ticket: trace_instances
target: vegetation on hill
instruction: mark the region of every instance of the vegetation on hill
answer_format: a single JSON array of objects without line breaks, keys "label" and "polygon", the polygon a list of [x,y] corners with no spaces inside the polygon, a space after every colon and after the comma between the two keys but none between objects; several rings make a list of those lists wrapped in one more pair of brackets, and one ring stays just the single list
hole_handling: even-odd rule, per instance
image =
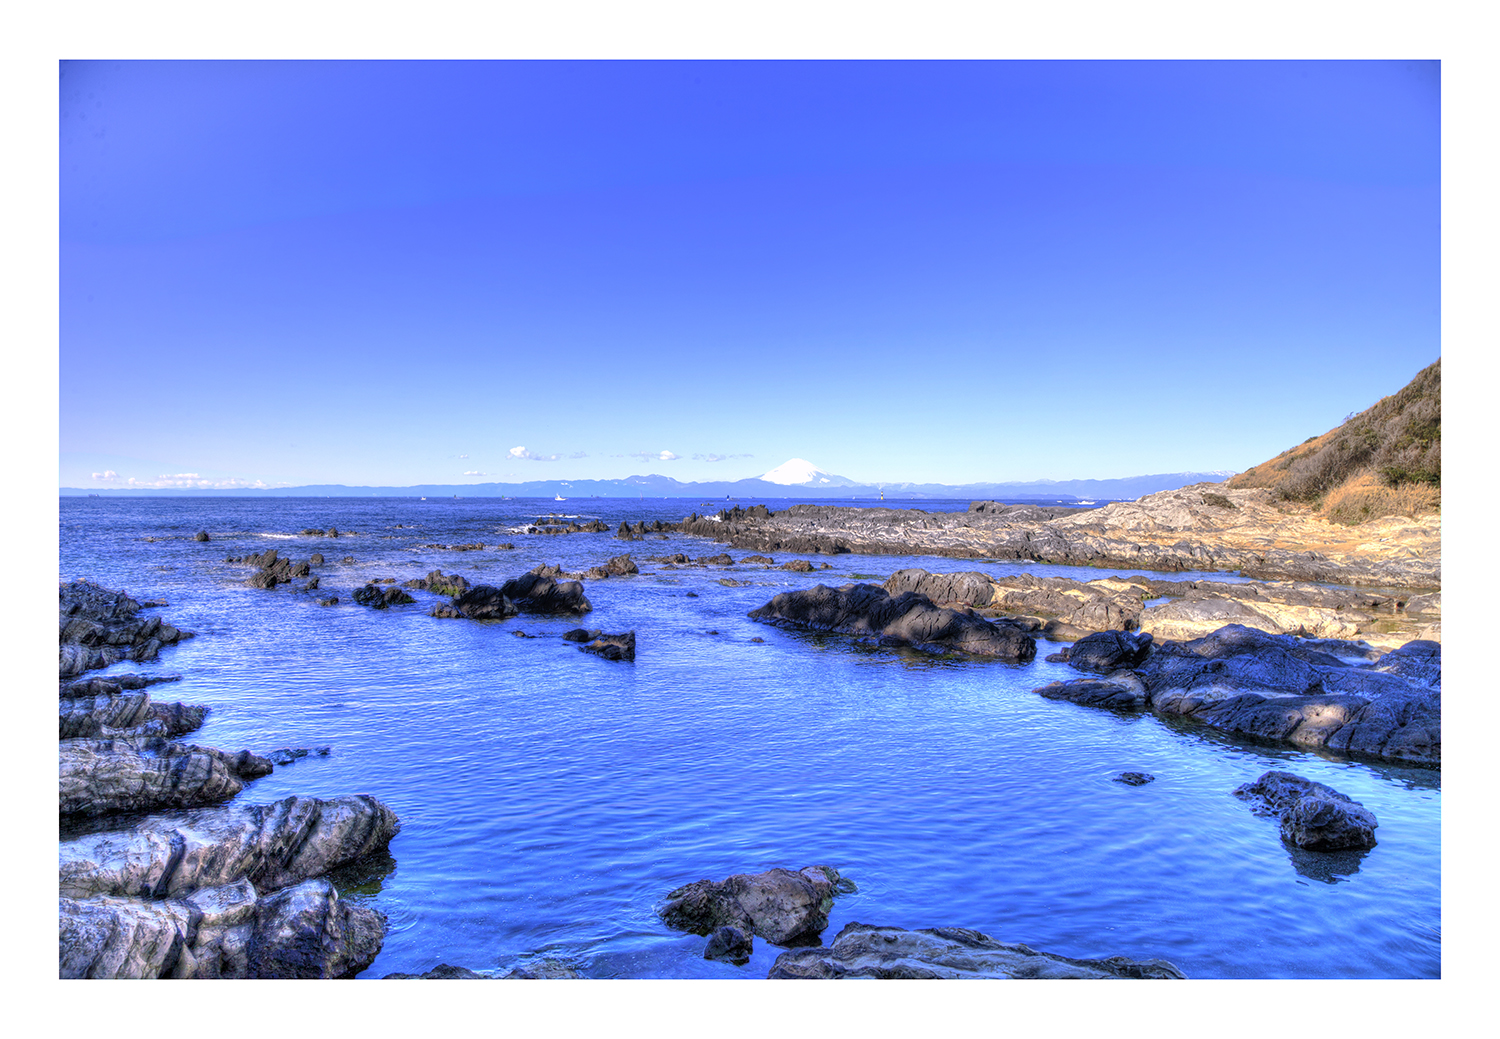
[{"label": "vegetation on hill", "polygon": [[1415,516],[1440,510],[1441,392],[1440,359],[1421,371],[1405,388],[1346,420],[1342,425],[1287,451],[1226,481],[1227,486],[1238,488],[1271,487],[1281,499],[1311,504],[1327,520],[1351,525],[1389,515]]}]

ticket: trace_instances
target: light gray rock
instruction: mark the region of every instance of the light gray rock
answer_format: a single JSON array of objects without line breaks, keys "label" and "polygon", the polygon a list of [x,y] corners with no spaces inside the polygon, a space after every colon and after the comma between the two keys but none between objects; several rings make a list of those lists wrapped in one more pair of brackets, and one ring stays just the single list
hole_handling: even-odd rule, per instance
[{"label": "light gray rock", "polygon": [[774,979],[1158,979],[1181,979],[1186,976],[1171,963],[1160,959],[1137,960],[1119,956],[1102,959],[1075,959],[1039,952],[1024,945],[1002,943],[978,931],[948,926],[916,930],[851,923],[843,928],[829,947],[794,949],[779,955],[767,977]]},{"label": "light gray rock", "polygon": [[795,872],[781,867],[757,874],[735,874],[720,883],[705,879],[671,891],[657,913],[669,927],[707,936],[722,927],[733,927],[783,946],[815,939],[826,925],[835,894],[853,886],[834,869],[826,866],[811,866]]},{"label": "light gray rock", "polygon": [[96,833],[59,843],[59,894],[76,899],[110,895],[161,899],[248,879],[262,893],[324,875],[339,866],[386,847],[401,827],[395,813],[373,797],[358,795],[325,800],[295,796],[267,805],[236,804],[146,817],[129,830]]},{"label": "light gray rock", "polygon": [[59,742],[59,814],[93,816],[119,812],[133,812],[201,806],[224,801],[242,791],[245,780],[270,772],[270,762],[245,752],[230,755],[212,748],[173,743],[163,739],[68,739]]}]

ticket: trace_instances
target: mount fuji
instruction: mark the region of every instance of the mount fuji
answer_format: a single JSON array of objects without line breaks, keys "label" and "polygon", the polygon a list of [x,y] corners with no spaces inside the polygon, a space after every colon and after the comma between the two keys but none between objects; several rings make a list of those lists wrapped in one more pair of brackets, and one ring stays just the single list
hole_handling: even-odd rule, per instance
[{"label": "mount fuji", "polygon": [[849,487],[862,486],[855,481],[825,471],[804,459],[794,458],[757,477],[762,481],[783,486],[812,487]]}]

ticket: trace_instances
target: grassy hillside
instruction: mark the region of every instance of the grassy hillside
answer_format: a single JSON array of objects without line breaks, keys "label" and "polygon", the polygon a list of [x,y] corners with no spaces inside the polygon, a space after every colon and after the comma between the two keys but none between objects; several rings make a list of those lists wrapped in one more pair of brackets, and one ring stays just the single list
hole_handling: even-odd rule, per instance
[{"label": "grassy hillside", "polygon": [[1287,451],[1226,481],[1227,486],[1241,488],[1271,487],[1282,499],[1312,504],[1326,520],[1350,525],[1390,515],[1415,516],[1440,510],[1440,462],[1441,392],[1440,359],[1421,371],[1405,388],[1346,420],[1342,425]]}]

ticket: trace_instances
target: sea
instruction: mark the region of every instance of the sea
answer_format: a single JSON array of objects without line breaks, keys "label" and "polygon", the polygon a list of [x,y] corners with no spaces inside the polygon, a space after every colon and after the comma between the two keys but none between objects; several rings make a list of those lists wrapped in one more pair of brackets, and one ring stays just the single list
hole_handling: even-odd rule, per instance
[{"label": "sea", "polygon": [[[1125,571],[919,556],[814,555],[807,575],[753,564],[668,568],[649,556],[751,554],[678,533],[626,542],[613,536],[620,521],[675,521],[735,504],[787,508],[794,500],[402,498],[59,498],[59,580],[87,579],[162,605],[163,620],[197,634],[147,662],[96,671],[182,676],[152,696],[208,706],[207,724],[185,739],[229,751],[330,746],[247,785],[240,801],[368,793],[391,805],[403,824],[388,853],[334,876],[343,897],[386,914],[384,949],[361,978],[426,971],[442,962],[497,974],[545,957],[565,961],[587,978],[763,979],[781,949],[759,938],[746,965],[704,959],[705,938],[667,929],[655,910],[681,884],[782,867],[833,865],[858,888],[836,899],[824,941],[850,922],[911,928],[959,926],[1068,958],[1164,957],[1192,978],[1438,978],[1441,967],[1441,773],[1246,741],[1146,713],[1120,714],[1041,698],[1034,689],[1078,673],[1043,658],[1067,644],[1040,642],[1036,659],[1022,666],[868,646],[845,636],[784,631],[746,617],[780,591],[883,579],[902,568],[1093,579]],[[371,580],[423,578],[434,569],[496,586],[543,563],[580,571],[629,552],[640,575],[584,582],[593,610],[582,619],[523,615],[495,623],[430,617],[439,596],[412,590],[416,603],[378,611],[353,603],[352,592]],[[1378,846],[1364,853],[1317,854],[1283,845],[1275,820],[1257,815],[1231,792],[1274,768],[1330,785],[1376,814]],[[272,549],[299,561],[321,552],[318,592],[248,587],[249,567],[226,560]],[[635,662],[603,660],[560,638],[576,626],[637,634]],[[548,515],[608,523],[610,533],[530,534],[527,526]],[[884,505],[961,512],[969,502],[920,501]],[[1114,779],[1122,771],[1149,772],[1155,781],[1132,787]],[[1243,580],[1237,575],[1171,573],[1165,578]]]}]

